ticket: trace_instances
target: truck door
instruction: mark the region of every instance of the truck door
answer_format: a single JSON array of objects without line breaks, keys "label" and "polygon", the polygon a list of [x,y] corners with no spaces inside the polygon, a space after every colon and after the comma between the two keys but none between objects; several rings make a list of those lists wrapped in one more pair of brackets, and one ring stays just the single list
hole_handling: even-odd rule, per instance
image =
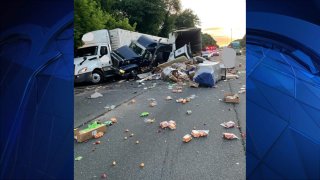
[{"label": "truck door", "polygon": [[100,57],[99,55],[100,59],[101,67],[104,73],[105,78],[106,77],[109,77],[114,75],[114,70],[112,68],[111,53],[111,49],[109,44],[109,49],[107,45],[103,45],[102,47],[101,45],[100,52]]},{"label": "truck door", "polygon": [[111,63],[110,52],[108,51],[108,47],[106,46],[101,46],[100,49],[100,59],[102,67],[111,66],[112,62]]}]

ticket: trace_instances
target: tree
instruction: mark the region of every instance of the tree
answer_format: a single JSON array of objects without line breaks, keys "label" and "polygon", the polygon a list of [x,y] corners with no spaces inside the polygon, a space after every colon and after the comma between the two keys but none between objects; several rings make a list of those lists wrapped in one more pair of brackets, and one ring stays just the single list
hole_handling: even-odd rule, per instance
[{"label": "tree", "polygon": [[179,12],[180,12],[181,8],[181,4],[180,0],[163,0],[166,7],[166,11],[170,13],[171,14],[175,14]]},{"label": "tree", "polygon": [[119,19],[114,18],[112,15],[106,12],[102,9],[100,4],[98,1],[86,0],[75,0],[74,3],[75,14],[74,15],[74,39],[75,47],[79,47],[81,44],[81,39],[82,35],[88,32],[101,29],[109,29],[120,28],[134,31],[135,29],[136,24],[131,25],[129,24],[129,20],[125,18]]},{"label": "tree", "polygon": [[102,10],[111,14],[113,14],[113,13],[115,9],[114,9],[117,2],[117,0],[95,0],[100,6]]},{"label": "tree", "polygon": [[100,9],[98,5],[95,1],[85,0],[75,0],[74,3],[75,14],[74,17],[74,38],[75,46],[77,47],[82,44],[81,43],[81,37],[84,33],[95,30],[99,29],[103,29],[105,27],[104,22],[105,24],[105,19],[107,18],[104,12]]},{"label": "tree", "polygon": [[167,37],[169,33],[173,31],[173,29],[175,29],[176,14],[180,12],[181,8],[181,4],[180,0],[164,0],[164,2],[166,6],[166,13],[162,26],[161,25],[159,36],[166,37]]},{"label": "tree", "polygon": [[173,31],[174,28],[175,30],[175,24],[176,16],[174,15],[167,15],[165,18],[165,19],[158,35],[162,37],[168,37],[168,34]]},{"label": "tree", "polygon": [[183,12],[179,13],[176,19],[175,25],[177,29],[188,28],[195,27],[196,25],[200,25],[200,21],[197,15],[190,9],[185,9]]},{"label": "tree", "polygon": [[211,35],[204,33],[206,34],[201,33],[202,39],[202,46],[203,48],[209,46],[216,46],[218,47],[216,40],[213,39]]},{"label": "tree", "polygon": [[141,0],[121,0],[123,1],[118,1],[117,6],[116,8],[121,11],[124,16],[125,17],[129,19],[129,24],[137,23],[136,30],[139,32],[148,34],[157,35],[159,34],[160,27],[163,23],[166,11],[166,6],[163,0],[147,0],[149,1]]}]

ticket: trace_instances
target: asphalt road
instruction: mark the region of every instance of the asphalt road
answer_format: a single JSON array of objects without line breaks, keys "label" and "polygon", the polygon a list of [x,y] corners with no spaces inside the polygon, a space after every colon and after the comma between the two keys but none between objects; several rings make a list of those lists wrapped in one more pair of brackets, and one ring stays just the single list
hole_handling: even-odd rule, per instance
[{"label": "asphalt road", "polygon": [[[86,143],[74,143],[75,157],[80,156],[84,158],[80,161],[75,161],[75,179],[99,179],[102,173],[107,174],[107,179],[118,179],[122,180],[133,179],[157,180],[168,179],[195,179],[238,180],[245,179],[245,139],[240,135],[245,132],[245,94],[240,94],[241,102],[235,105],[219,101],[223,96],[225,92],[238,92],[245,83],[245,56],[237,56],[237,62],[242,62],[242,68],[237,68],[240,72],[240,78],[235,80],[221,81],[217,83],[218,88],[195,88],[183,87],[183,93],[173,93],[168,88],[168,83],[160,80],[149,81],[143,86],[133,81],[119,83],[115,82],[94,86],[81,86],[75,88],[75,128],[92,119],[108,120],[112,117],[117,117],[118,123],[107,128],[107,133],[100,140],[102,144],[96,145],[92,144],[97,140],[91,140]],[[194,139],[188,143],[182,143],[182,137],[186,134],[190,133],[193,128],[211,130],[208,137]],[[163,130],[159,128],[159,123],[166,120],[174,120],[177,124],[177,130]],[[219,124],[230,120],[235,121],[241,128],[225,129]],[[229,141],[222,138],[222,132],[233,132],[241,139]],[[155,118],[155,123],[148,124],[139,116],[142,111],[150,112],[149,118]],[[186,104],[176,103],[175,99],[187,97],[193,94],[197,95],[195,99]],[[86,98],[96,91],[104,96],[93,100]],[[157,106],[150,108],[148,98],[154,98],[157,102]],[[109,112],[103,107],[113,104],[117,107]],[[151,86],[154,82],[156,87],[145,90],[144,87]],[[133,104],[126,103],[133,98],[137,101]],[[173,97],[171,101],[164,100],[169,95]],[[193,110],[191,115],[186,114],[186,110]],[[139,167],[142,162],[146,165],[143,169]],[[116,161],[116,165],[112,167],[112,161]],[[129,137],[130,133],[134,133],[134,137]],[[125,129],[131,130],[126,134]],[[134,144],[138,140],[140,144]],[[128,137],[127,141],[123,137]]]}]

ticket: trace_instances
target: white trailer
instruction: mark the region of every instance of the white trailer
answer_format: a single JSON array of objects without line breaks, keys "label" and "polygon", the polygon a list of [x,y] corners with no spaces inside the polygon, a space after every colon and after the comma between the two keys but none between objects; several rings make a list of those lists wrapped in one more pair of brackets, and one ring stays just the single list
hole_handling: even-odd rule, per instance
[{"label": "white trailer", "polygon": [[144,35],[156,41],[160,40],[161,38],[161,42],[167,43],[168,42],[168,38],[159,37],[141,33],[135,32],[130,31],[117,28],[118,29],[109,30],[111,45],[112,50],[115,50],[125,45],[127,45],[129,46],[132,41],[136,41],[141,35]]}]

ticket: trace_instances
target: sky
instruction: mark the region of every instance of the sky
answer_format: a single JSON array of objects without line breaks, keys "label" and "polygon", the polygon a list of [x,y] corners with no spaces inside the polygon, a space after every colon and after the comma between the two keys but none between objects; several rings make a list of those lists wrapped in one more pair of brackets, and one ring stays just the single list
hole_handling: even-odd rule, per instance
[{"label": "sky", "polygon": [[207,33],[211,35],[217,42],[219,46],[223,46],[228,45],[231,41],[231,34],[232,36],[232,40],[241,39],[245,35],[246,25],[246,0],[181,0],[182,8],[185,9],[189,8],[193,10],[195,14],[197,14],[200,20],[201,24],[199,27],[201,27],[203,33]]}]

